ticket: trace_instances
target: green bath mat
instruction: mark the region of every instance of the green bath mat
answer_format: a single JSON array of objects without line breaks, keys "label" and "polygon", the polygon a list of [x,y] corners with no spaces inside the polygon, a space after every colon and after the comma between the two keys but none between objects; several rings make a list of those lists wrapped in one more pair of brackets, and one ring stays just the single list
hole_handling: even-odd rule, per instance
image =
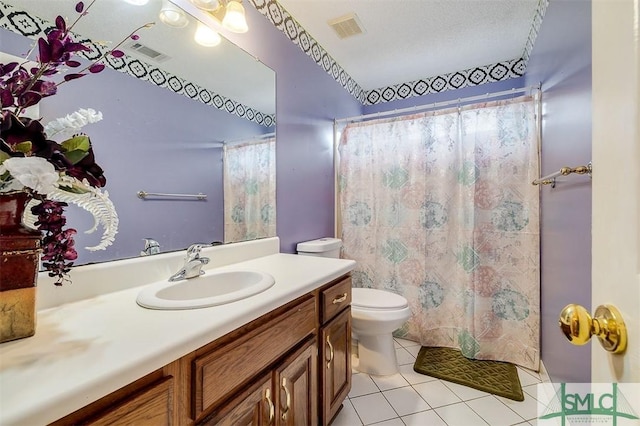
[{"label": "green bath mat", "polygon": [[414,370],[419,373],[431,376],[480,390],[517,401],[524,401],[524,396],[515,365],[509,363],[496,361],[474,360],[466,358],[457,349],[438,347],[427,347],[423,346],[420,350],[414,365]]}]

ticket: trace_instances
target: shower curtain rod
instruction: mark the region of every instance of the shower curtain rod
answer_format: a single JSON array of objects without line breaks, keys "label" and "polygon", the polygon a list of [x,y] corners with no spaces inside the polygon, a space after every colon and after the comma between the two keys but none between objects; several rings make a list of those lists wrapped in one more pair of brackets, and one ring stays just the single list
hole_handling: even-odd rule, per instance
[{"label": "shower curtain rod", "polygon": [[459,98],[447,101],[443,101],[422,105],[393,110],[361,115],[334,120],[335,123],[362,121],[399,114],[411,112],[419,112],[442,107],[452,105],[478,100],[488,99],[503,96],[525,92],[533,90],[540,90],[540,85],[517,88],[514,88],[502,91],[467,97],[463,98]]}]

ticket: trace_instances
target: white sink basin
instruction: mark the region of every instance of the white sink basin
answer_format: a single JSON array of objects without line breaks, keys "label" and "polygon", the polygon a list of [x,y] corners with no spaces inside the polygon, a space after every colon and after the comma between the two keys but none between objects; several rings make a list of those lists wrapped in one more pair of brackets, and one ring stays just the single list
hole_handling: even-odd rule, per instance
[{"label": "white sink basin", "polygon": [[164,309],[169,310],[202,308],[224,304],[247,298],[266,290],[274,285],[275,281],[272,276],[264,272],[248,270],[238,270],[236,271],[207,272],[199,277],[172,282],[164,281],[149,285],[138,294],[137,303],[141,306],[153,309]]}]

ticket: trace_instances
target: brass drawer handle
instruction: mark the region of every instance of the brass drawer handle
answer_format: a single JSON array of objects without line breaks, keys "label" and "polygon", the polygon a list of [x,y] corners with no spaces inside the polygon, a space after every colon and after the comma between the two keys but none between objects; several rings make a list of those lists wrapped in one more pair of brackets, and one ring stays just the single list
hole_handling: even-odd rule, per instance
[{"label": "brass drawer handle", "polygon": [[330,368],[332,362],[334,358],[334,349],[332,345],[330,340],[330,336],[327,336],[326,338],[326,342],[329,347],[330,352],[329,354],[329,358],[327,362],[327,368]]},{"label": "brass drawer handle", "polygon": [[341,295],[334,298],[332,302],[332,304],[338,304],[344,302],[347,298],[347,294],[346,292]]},{"label": "brass drawer handle", "polygon": [[275,408],[273,403],[271,399],[271,390],[272,389],[268,388],[265,391],[265,399],[267,403],[269,411],[268,425],[272,425],[275,415]]},{"label": "brass drawer handle", "polygon": [[286,407],[283,408],[282,415],[282,420],[285,421],[289,410],[290,408],[291,400],[291,396],[287,387],[287,381],[286,377],[283,377],[282,380],[281,386],[285,393],[286,399]]}]

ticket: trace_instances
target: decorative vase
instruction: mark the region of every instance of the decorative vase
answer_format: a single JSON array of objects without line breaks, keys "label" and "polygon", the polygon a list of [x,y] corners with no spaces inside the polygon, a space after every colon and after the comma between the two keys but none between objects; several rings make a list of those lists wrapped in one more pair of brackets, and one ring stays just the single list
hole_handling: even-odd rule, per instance
[{"label": "decorative vase", "polygon": [[39,262],[41,232],[28,228],[22,224],[22,216],[29,198],[26,192],[15,192],[0,194],[0,343],[34,335],[36,323],[36,284]]}]

